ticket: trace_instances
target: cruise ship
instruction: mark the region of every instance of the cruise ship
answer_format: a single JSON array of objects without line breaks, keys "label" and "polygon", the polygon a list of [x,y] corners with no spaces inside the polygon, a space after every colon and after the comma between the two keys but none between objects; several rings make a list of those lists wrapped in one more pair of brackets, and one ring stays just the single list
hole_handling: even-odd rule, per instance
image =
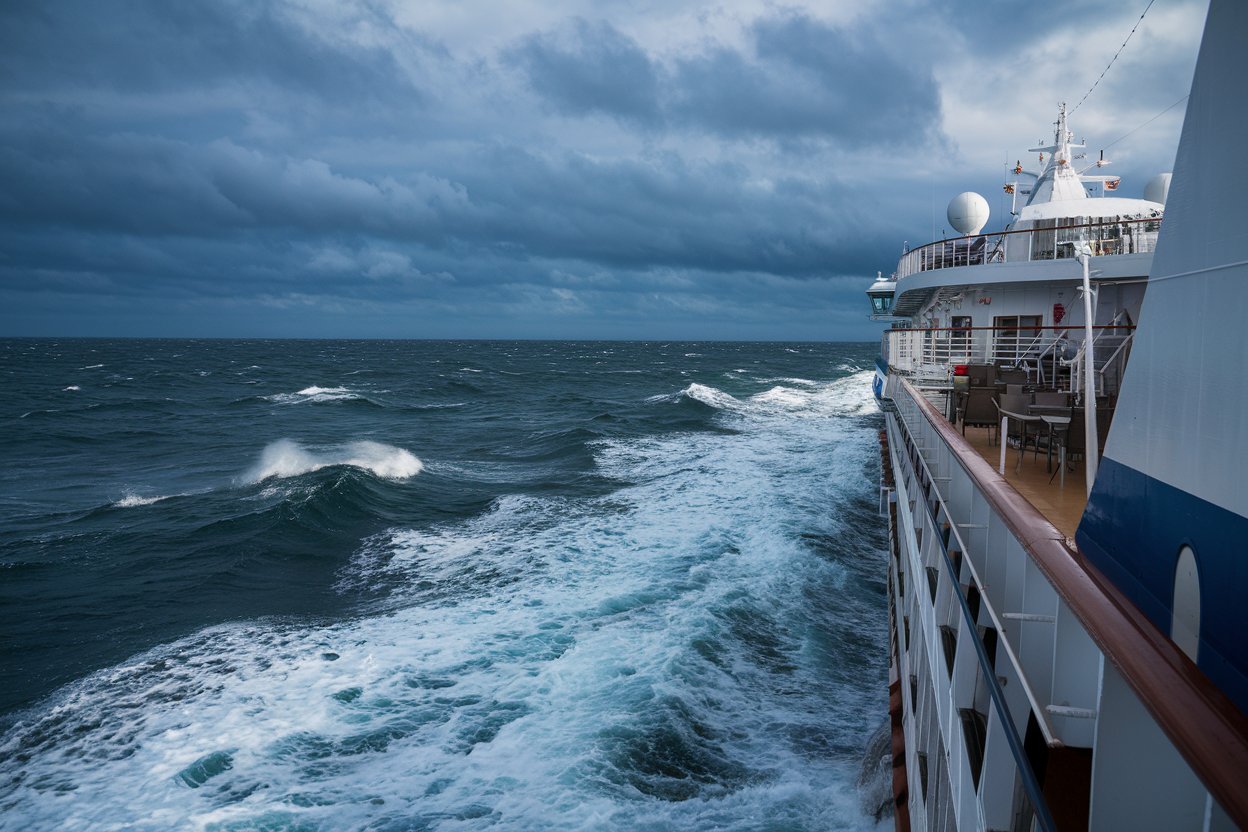
[{"label": "cruise ship", "polygon": [[890,688],[894,819],[897,830],[1223,830],[1248,827],[1248,563],[1248,228],[1238,210],[1248,186],[1242,138],[1248,134],[1248,100],[1235,84],[1248,74],[1248,2],[1213,0],[1207,17],[1174,170],[1151,180],[1137,199],[1076,141],[1065,106],[1059,108],[1051,140],[1030,148],[1003,186],[1014,204],[1005,231],[984,234],[988,203],[976,193],[958,194],[949,205],[949,220],[962,235],[904,251],[894,273],[869,287],[873,319],[887,322],[874,384],[886,421],[881,436],[881,511],[889,522]]}]

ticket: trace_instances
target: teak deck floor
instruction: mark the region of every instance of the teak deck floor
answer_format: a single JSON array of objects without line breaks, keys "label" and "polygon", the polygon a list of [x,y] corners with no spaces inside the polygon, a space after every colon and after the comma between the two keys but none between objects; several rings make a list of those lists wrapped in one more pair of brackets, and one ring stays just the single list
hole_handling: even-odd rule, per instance
[{"label": "teak deck floor", "polygon": [[[1038,455],[1029,447],[1017,472],[1016,468],[1019,454],[1018,449],[1007,446],[1007,454],[1005,476],[1008,482],[1066,536],[1073,539],[1086,503],[1086,490],[1083,460],[1068,462],[1064,489],[1060,484],[1061,475],[1054,476],[1050,484],[1050,472],[1046,470],[1046,458],[1043,449]],[[1000,461],[1000,445],[990,443],[989,429],[968,427],[965,432],[966,441],[996,470]],[[1052,465],[1055,471],[1058,464],[1055,451]]]}]

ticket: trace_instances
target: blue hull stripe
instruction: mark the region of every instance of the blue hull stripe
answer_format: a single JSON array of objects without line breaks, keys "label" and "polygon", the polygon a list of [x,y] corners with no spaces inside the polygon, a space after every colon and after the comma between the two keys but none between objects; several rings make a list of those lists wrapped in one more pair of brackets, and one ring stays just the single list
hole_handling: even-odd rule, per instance
[{"label": "blue hull stripe", "polygon": [[1094,488],[1075,537],[1080,550],[1145,613],[1163,633],[1170,633],[1175,568],[1181,546],[1190,545],[1196,554],[1200,583],[1201,614],[1198,665],[1246,714],[1248,710],[1248,602],[1248,518],[1217,506],[1105,456],[1101,462]]}]

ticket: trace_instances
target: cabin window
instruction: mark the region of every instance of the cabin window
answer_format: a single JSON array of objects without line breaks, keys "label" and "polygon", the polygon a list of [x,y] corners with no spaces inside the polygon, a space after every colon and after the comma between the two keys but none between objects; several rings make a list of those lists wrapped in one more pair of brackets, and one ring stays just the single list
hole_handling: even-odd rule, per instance
[{"label": "cabin window", "polygon": [[1175,571],[1172,617],[1171,638],[1184,653],[1195,662],[1198,657],[1200,638],[1200,614],[1201,610],[1199,576],[1198,568],[1194,552],[1190,546],[1184,545],[1180,551]]},{"label": "cabin window", "polygon": [[972,316],[951,316],[951,349],[959,356],[967,352],[971,341]]},{"label": "cabin window", "polygon": [[874,314],[883,315],[888,314],[891,309],[894,295],[890,293],[888,294],[874,294],[870,296]]}]

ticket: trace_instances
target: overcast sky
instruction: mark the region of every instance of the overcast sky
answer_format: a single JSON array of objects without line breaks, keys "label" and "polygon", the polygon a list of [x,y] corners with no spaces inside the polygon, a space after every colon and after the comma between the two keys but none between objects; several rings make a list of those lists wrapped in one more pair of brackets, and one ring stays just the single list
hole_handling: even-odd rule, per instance
[{"label": "overcast sky", "polygon": [[[321,0],[172,3],[167,0],[57,2],[3,3],[0,19],[0,334],[180,336],[869,340],[877,336],[863,293],[876,271],[891,272],[901,247],[942,236],[948,199],[968,188],[985,194],[993,210],[990,229],[1004,225],[1003,169],[1051,131],[1058,101],[1076,103],[1096,79],[1147,5],[1147,0],[892,0],[815,3],[543,0]],[[1122,56],[1070,121],[1093,155],[1187,93],[1207,2],[1157,0]],[[1140,196],[1149,177],[1172,166],[1184,106],[1177,107],[1108,150],[1124,196]]]}]

